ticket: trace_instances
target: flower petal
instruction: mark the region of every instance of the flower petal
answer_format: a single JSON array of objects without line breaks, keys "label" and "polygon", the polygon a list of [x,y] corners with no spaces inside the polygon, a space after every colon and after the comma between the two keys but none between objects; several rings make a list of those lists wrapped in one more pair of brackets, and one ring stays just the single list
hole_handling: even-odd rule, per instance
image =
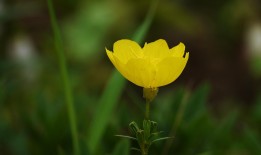
[{"label": "flower petal", "polygon": [[111,51],[107,50],[107,48],[105,48],[107,55],[115,67],[115,62],[113,54]]},{"label": "flower petal", "polygon": [[186,58],[180,57],[169,57],[165,59],[164,59],[158,64],[155,79],[152,85],[154,87],[158,87],[166,85],[174,81],[179,77],[186,65],[187,61],[189,57],[189,53],[187,53],[185,57]]},{"label": "flower petal", "polygon": [[121,61],[110,51],[106,49],[106,52],[109,58],[117,70],[126,78],[130,76],[125,68],[125,64]]},{"label": "flower petal", "polygon": [[189,53],[184,53],[185,47],[183,42],[169,50],[167,43],[162,38],[156,41],[148,44],[146,43],[142,49],[136,42],[129,40],[124,39],[117,41],[114,45],[114,52],[110,51],[106,49],[106,52],[109,58],[118,71],[127,79],[133,83],[139,86],[146,88],[155,88],[166,85],[176,80],[180,75],[186,65],[189,57]]},{"label": "flower petal", "polygon": [[185,50],[185,46],[181,41],[179,44],[171,49],[170,50],[172,56],[177,57],[183,57]]},{"label": "flower petal", "polygon": [[142,87],[149,88],[150,84],[152,80],[155,75],[155,66],[151,65],[149,60],[143,59],[132,59],[127,62],[127,64],[124,64],[115,54],[110,51],[106,49],[107,54],[109,58],[117,70],[128,80],[137,85]]},{"label": "flower petal", "polygon": [[128,72],[128,76],[130,77],[126,77],[128,80],[137,85],[146,88],[150,88],[152,82],[154,78],[156,73],[154,65],[150,63],[150,61],[146,59],[130,59],[126,65],[126,69]]},{"label": "flower petal", "polygon": [[124,39],[123,39],[114,43],[113,49],[114,53],[115,57],[116,55],[125,65],[127,62],[127,61],[133,58],[139,58],[141,57],[143,53],[140,51],[142,51],[140,46],[135,42],[130,40]]},{"label": "flower petal", "polygon": [[151,58],[153,58],[160,59],[166,57],[170,55],[169,48],[165,40],[161,39],[158,40],[144,45],[143,52],[144,50],[144,56]]}]

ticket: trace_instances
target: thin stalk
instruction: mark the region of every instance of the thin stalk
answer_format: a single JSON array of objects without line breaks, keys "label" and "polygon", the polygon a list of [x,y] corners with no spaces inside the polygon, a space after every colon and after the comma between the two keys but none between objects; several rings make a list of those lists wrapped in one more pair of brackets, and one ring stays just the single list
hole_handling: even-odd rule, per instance
[{"label": "thin stalk", "polygon": [[54,35],[55,45],[56,50],[58,57],[60,71],[63,84],[64,90],[65,99],[67,107],[69,120],[71,130],[71,134],[73,143],[73,147],[74,155],[80,155],[80,150],[78,138],[76,118],[74,106],[74,102],[71,88],[70,87],[69,81],[67,68],[66,65],[66,60],[63,49],[61,36],[57,22],[53,5],[52,0],[47,0],[50,18],[51,18],[51,23]]},{"label": "thin stalk", "polygon": [[148,155],[148,150],[149,148],[145,146],[145,143],[141,148],[141,155]]},{"label": "thin stalk", "polygon": [[145,114],[145,119],[149,120],[150,108],[150,101],[146,99],[146,103]]}]

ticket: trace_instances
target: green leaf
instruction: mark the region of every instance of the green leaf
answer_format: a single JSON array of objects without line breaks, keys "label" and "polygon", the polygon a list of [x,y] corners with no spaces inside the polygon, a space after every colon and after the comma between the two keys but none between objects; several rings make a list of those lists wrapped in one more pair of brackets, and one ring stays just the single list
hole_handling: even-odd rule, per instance
[{"label": "green leaf", "polygon": [[141,150],[137,148],[132,148],[130,149],[136,151],[141,152]]},{"label": "green leaf", "polygon": [[138,140],[135,138],[130,136],[122,135],[115,135],[116,137],[127,138],[133,140]]},{"label": "green leaf", "polygon": [[155,132],[151,133],[151,136],[152,138],[156,136],[160,136],[158,135],[164,132],[162,131],[158,131],[160,132]]},{"label": "green leaf", "polygon": [[153,133],[157,132],[158,128],[158,126],[157,122],[151,121],[150,120],[151,124],[151,130],[150,128],[151,132],[152,133]]},{"label": "green leaf", "polygon": [[144,131],[143,130],[139,130],[136,135],[137,140],[140,146],[142,146],[144,143]]},{"label": "green leaf", "polygon": [[170,139],[174,139],[174,137],[164,137],[156,139],[151,142],[152,143],[159,141]]},{"label": "green leaf", "polygon": [[143,122],[144,136],[145,140],[147,141],[149,139],[151,131],[151,124],[150,120],[146,120],[146,118]]},{"label": "green leaf", "polygon": [[129,124],[129,128],[132,134],[136,136],[137,132],[140,130],[136,122],[132,121],[134,122],[132,122]]}]

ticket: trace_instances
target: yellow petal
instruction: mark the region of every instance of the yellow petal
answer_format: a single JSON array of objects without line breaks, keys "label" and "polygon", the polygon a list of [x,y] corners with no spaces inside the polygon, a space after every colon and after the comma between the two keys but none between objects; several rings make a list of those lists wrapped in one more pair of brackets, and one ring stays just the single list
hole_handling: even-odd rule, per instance
[{"label": "yellow petal", "polygon": [[106,49],[106,51],[107,55],[116,69],[125,77],[127,76],[126,70],[124,70],[124,68],[125,64],[120,61],[115,55],[114,57],[114,53]]},{"label": "yellow petal", "polygon": [[115,67],[115,62],[113,54],[111,51],[107,50],[107,48],[105,48],[107,55]]},{"label": "yellow petal", "polygon": [[121,61],[110,51],[106,49],[106,52],[109,58],[115,67],[125,78],[128,77],[130,76],[126,74],[128,74],[125,68],[125,64]]},{"label": "yellow petal", "polygon": [[[129,40],[118,40],[114,45],[114,52],[110,51],[106,49],[106,52],[109,58],[118,71],[127,79],[133,83],[139,86],[146,88],[155,88],[166,85],[174,81],[179,77],[187,63],[189,57],[189,53],[184,53],[185,47],[183,43],[181,43],[170,50],[165,40],[161,39],[151,43],[144,45],[143,50],[136,42]],[[183,56],[185,55],[185,59]]]},{"label": "yellow petal", "polygon": [[144,50],[144,56],[151,58],[160,59],[170,55],[169,48],[165,40],[161,39],[158,40],[144,45],[143,52]]},{"label": "yellow petal", "polygon": [[156,73],[154,65],[150,63],[150,61],[146,59],[130,59],[126,65],[126,69],[128,73],[128,77],[126,77],[128,80],[137,85],[146,88],[150,88],[152,82],[154,78]]},{"label": "yellow petal", "polygon": [[149,88],[149,86],[152,80],[155,75],[155,66],[151,65],[149,60],[145,59],[132,59],[127,62],[127,64],[124,64],[115,54],[110,51],[106,49],[106,52],[109,58],[117,70],[128,80],[137,85],[142,87]]},{"label": "yellow petal", "polygon": [[165,59],[164,59],[158,64],[156,73],[155,80],[152,85],[154,87],[158,87],[163,86],[169,84],[174,81],[179,77],[186,65],[187,61],[189,57],[189,53],[187,53],[185,57],[186,58],[180,57],[169,57]]},{"label": "yellow petal", "polygon": [[124,39],[123,39],[114,43],[113,50],[115,56],[119,59],[125,64],[127,63],[127,61],[133,58],[138,58],[142,56],[141,47],[135,42],[130,40]]},{"label": "yellow petal", "polygon": [[185,50],[185,45],[184,44],[180,42],[179,44],[171,49],[170,50],[172,56],[177,57],[183,57]]}]

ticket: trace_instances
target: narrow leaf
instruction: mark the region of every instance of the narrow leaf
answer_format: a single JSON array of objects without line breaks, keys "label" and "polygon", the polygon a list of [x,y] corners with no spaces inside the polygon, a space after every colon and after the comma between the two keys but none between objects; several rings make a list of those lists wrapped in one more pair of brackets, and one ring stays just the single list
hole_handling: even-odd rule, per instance
[{"label": "narrow leaf", "polygon": [[170,139],[174,139],[174,137],[162,137],[164,138],[159,138],[152,141],[152,143],[159,141]]},{"label": "narrow leaf", "polygon": [[136,151],[141,152],[141,150],[137,148],[131,148],[131,150],[135,150]]},{"label": "narrow leaf", "polygon": [[135,138],[130,136],[122,135],[115,135],[116,137],[127,138],[133,140],[138,140]]}]

